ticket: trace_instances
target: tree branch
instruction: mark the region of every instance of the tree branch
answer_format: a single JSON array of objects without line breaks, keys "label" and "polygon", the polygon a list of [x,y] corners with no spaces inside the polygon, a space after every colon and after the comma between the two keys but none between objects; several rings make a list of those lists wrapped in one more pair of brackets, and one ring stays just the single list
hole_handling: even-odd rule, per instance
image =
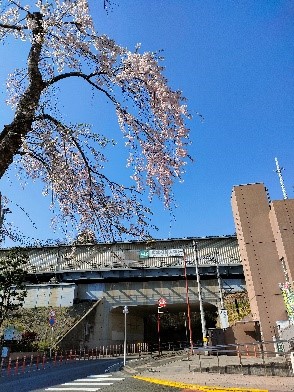
[{"label": "tree branch", "polygon": [[28,29],[27,26],[21,26],[13,25],[9,25],[1,23],[0,24],[0,28],[3,28],[12,30],[16,30],[20,31],[23,30]]},{"label": "tree branch", "polygon": [[105,72],[94,72],[88,75],[85,74],[81,72],[75,71],[74,72],[70,72],[60,75],[58,75],[46,82],[46,87],[48,87],[64,79],[65,79],[73,77],[79,77],[83,79],[88,82],[91,86],[98,90],[102,92],[116,105],[118,105],[118,103],[116,99],[106,90],[102,88],[92,81],[91,78],[95,76],[101,75],[105,75],[107,73]]}]

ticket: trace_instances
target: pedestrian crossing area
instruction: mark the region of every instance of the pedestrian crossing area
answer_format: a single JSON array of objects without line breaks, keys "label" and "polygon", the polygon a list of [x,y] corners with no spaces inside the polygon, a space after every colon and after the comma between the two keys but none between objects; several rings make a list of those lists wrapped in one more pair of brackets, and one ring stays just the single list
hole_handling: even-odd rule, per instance
[{"label": "pedestrian crossing area", "polygon": [[75,392],[73,391],[86,392],[95,392],[102,389],[104,386],[108,386],[114,384],[115,382],[123,380],[125,378],[115,377],[111,374],[104,374],[100,375],[92,375],[85,378],[77,379],[73,381],[61,384],[57,386],[46,388],[46,391],[60,391],[58,392],[66,391],[70,391]]}]

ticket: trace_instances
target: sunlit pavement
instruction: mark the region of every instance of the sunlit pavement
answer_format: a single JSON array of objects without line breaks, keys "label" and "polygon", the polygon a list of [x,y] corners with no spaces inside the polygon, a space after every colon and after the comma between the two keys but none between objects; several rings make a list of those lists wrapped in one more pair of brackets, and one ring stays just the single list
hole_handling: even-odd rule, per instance
[{"label": "sunlit pavement", "polygon": [[[294,392],[294,377],[288,376],[254,375],[242,374],[242,372],[234,373],[212,372],[207,371],[208,365],[214,358],[202,358],[202,373],[199,368],[199,358],[196,356],[187,359],[185,355],[174,357],[166,358],[162,361],[157,360],[152,362],[143,363],[130,361],[128,366],[124,369],[124,373],[128,373],[134,381],[138,381],[138,389],[141,382],[142,391],[159,391],[176,392],[176,390],[182,392],[195,391],[218,392]],[[221,365],[224,366],[230,364],[238,364],[238,358],[226,357],[221,357]],[[135,387],[132,391],[130,392],[138,391]],[[253,362],[258,361],[254,357]]]}]

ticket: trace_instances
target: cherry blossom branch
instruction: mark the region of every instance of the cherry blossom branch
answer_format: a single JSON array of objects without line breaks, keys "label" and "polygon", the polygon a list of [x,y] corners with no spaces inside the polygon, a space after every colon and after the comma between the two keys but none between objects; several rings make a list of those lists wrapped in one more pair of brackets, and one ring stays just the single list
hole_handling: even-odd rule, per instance
[{"label": "cherry blossom branch", "polygon": [[[85,154],[80,144],[76,138],[70,135],[72,141],[75,145],[82,157],[88,172],[90,184],[92,183],[92,173],[95,174],[108,183],[109,186],[115,186],[118,192],[122,192],[119,190],[122,189],[125,191],[135,192],[135,193],[139,194],[141,193],[134,188],[127,187],[117,183],[117,182],[111,180],[107,177],[93,168]],[[51,122],[58,128],[61,130],[67,131],[71,130],[60,121],[49,114],[43,112],[43,114],[35,117],[35,121],[42,120],[47,120]]]},{"label": "cherry blossom branch", "polygon": [[46,83],[47,88],[48,87],[64,79],[70,78],[73,77],[79,77],[83,79],[87,82],[93,87],[101,92],[102,92],[116,105],[118,105],[118,101],[106,90],[97,85],[97,84],[90,79],[93,77],[102,75],[107,73],[101,71],[97,72],[94,72],[88,75],[84,73],[75,71],[71,72],[70,72],[55,76]]},{"label": "cherry blossom branch", "polygon": [[[119,45],[106,36],[96,34],[90,13],[87,0],[44,2],[37,0],[31,3],[41,12],[30,13],[27,6],[22,7],[21,2],[12,0],[6,10],[0,13],[0,32],[3,37],[10,34],[17,38],[31,42],[26,71],[18,70],[9,75],[7,86],[9,94],[8,102],[15,110],[13,121],[4,127],[0,135],[0,178],[6,171],[16,155],[21,154],[18,163],[22,172],[32,178],[40,178],[44,183],[44,195],[54,191],[55,198],[54,202],[59,204],[59,216],[64,221],[71,221],[76,228],[98,227],[100,239],[114,240],[116,235],[128,233],[137,237],[143,235],[146,231],[149,209],[141,205],[140,195],[143,189],[149,188],[151,198],[155,194],[164,198],[166,206],[173,200],[171,190],[175,177],[180,178],[187,160],[188,130],[185,125],[185,119],[189,117],[181,92],[171,90],[164,75],[159,56],[148,52],[140,54],[138,48],[133,53]],[[90,85],[94,92],[102,93],[115,107],[119,125],[130,152],[127,164],[134,169],[132,177],[137,187],[129,188],[112,181],[103,174],[104,164],[107,160],[101,148],[110,142],[91,132],[87,125],[67,126],[55,115],[58,103],[55,99],[55,86],[60,87],[59,81],[78,78]],[[26,14],[26,25],[21,17]]]},{"label": "cherry blossom branch", "polygon": [[21,153],[21,155],[27,155],[36,160],[40,162],[45,169],[46,169],[49,174],[52,173],[52,170],[45,160],[38,154],[32,150],[30,149],[28,149],[25,153]]}]

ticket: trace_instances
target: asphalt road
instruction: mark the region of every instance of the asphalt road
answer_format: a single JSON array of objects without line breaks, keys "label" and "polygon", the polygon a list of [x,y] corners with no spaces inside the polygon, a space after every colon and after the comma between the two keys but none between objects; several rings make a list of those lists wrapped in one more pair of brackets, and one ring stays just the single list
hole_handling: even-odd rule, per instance
[{"label": "asphalt road", "polygon": [[154,384],[140,380],[136,380],[129,374],[125,372],[117,371],[122,363],[122,359],[98,359],[100,360],[83,361],[79,361],[53,366],[32,370],[24,374],[20,372],[16,376],[13,371],[9,376],[4,372],[0,380],[0,391],[7,392],[61,392],[65,391],[78,392],[118,392],[175,392],[179,388]]},{"label": "asphalt road", "polygon": [[[159,364],[158,360],[145,363],[136,360],[128,362],[128,366],[122,371],[118,371],[122,364],[122,359],[116,358],[114,359],[82,360],[63,363],[39,368],[26,369],[29,372],[15,375],[13,370],[8,376],[7,372],[2,372],[0,379],[0,391],[7,392],[96,392],[183,392],[194,391],[245,392],[287,392],[294,391],[294,377],[247,376],[239,374],[200,373],[191,370],[198,360],[194,358],[189,361],[179,358],[175,358],[171,361]],[[137,368],[141,369],[138,373]]]},{"label": "asphalt road", "polygon": [[[72,383],[78,379],[84,379],[91,375],[97,375],[99,374],[104,375],[113,368],[114,365],[119,364],[122,360],[114,359],[98,359],[100,360],[82,361],[78,361],[65,364],[48,367],[44,369],[34,370],[24,374],[18,374],[16,375],[12,372],[10,376],[5,375],[0,378],[0,391],[11,392],[41,392],[48,391],[48,388],[54,388],[65,383]],[[83,388],[79,390],[83,392],[87,390],[82,387]],[[68,390],[66,388],[64,385],[62,390]],[[73,391],[73,386],[69,386],[72,388]]]}]

